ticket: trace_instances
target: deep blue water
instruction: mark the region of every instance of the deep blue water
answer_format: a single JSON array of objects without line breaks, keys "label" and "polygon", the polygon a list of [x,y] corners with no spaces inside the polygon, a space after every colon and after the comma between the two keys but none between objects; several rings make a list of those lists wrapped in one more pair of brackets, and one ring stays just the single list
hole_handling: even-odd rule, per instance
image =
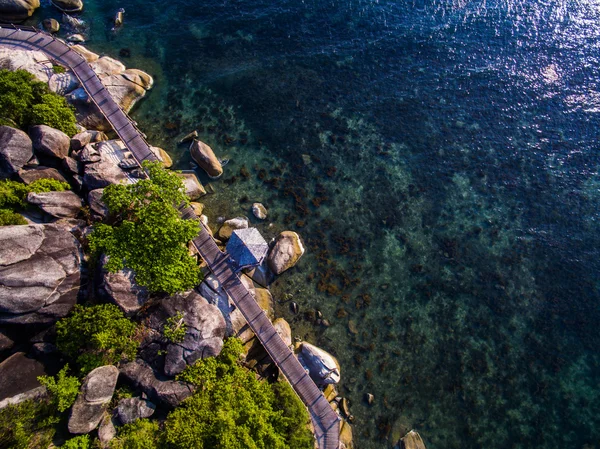
[{"label": "deep blue water", "polygon": [[[594,448],[600,443],[600,344],[599,244],[600,2],[596,0],[496,1],[239,0],[235,1],[87,0],[83,18],[91,24],[89,48],[115,56],[125,47],[132,53],[124,62],[154,74],[157,86],[133,114],[152,141],[173,153],[179,168],[189,168],[190,159],[175,141],[194,128],[228,163],[223,179],[212,183],[217,193],[206,200],[212,222],[219,216],[248,215],[251,202],[262,200],[270,210],[272,226],[256,224],[268,238],[285,228],[300,232],[309,250],[298,267],[281,277],[274,286],[282,314],[291,321],[295,334],[318,344],[337,355],[342,365],[342,394],[351,398],[357,448],[390,448],[393,440],[412,427],[420,431],[429,448]],[[125,25],[118,33],[110,33],[110,17],[118,7],[126,8]],[[332,325],[326,329],[312,323],[314,309],[320,309]],[[301,314],[292,316],[285,292],[301,305]],[[363,401],[366,392],[376,395],[371,408]]]}]

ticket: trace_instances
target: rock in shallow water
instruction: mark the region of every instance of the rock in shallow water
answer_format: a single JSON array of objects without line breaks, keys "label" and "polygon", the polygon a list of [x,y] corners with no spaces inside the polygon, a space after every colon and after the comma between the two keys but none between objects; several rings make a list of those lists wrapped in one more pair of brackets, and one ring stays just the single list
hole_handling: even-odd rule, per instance
[{"label": "rock in shallow water", "polygon": [[212,178],[218,178],[223,174],[223,170],[221,164],[214,153],[211,147],[195,138],[190,146],[190,153],[195,162]]},{"label": "rock in shallow water", "polygon": [[40,6],[39,0],[0,0],[0,20],[7,22],[19,22],[24,20],[31,16],[35,10]]},{"label": "rock in shallow water", "polygon": [[261,220],[265,220],[267,217],[267,210],[263,204],[259,203],[253,203],[252,208],[253,215],[257,218]]},{"label": "rock in shallow water", "polygon": [[268,256],[268,266],[275,275],[278,275],[282,273],[295,265],[304,253],[305,250],[298,234],[291,231],[283,231],[277,238],[274,245],[271,249]]},{"label": "rock in shallow water", "polygon": [[308,343],[302,343],[301,350],[298,358],[304,367],[308,369],[311,376],[317,385],[336,384],[339,382],[341,377],[339,364],[333,356],[325,351],[315,346]]},{"label": "rock in shallow water", "polygon": [[247,229],[249,223],[247,217],[237,217],[232,219],[225,221],[221,227],[218,232],[218,238],[224,240],[228,240],[231,236],[234,230],[243,229]]},{"label": "rock in shallow water", "polygon": [[425,445],[421,437],[418,432],[412,430],[400,440],[396,446],[400,449],[426,449]]},{"label": "rock in shallow water", "polygon": [[67,12],[78,12],[82,10],[84,5],[82,0],[51,0],[52,4],[56,7],[62,11]]}]

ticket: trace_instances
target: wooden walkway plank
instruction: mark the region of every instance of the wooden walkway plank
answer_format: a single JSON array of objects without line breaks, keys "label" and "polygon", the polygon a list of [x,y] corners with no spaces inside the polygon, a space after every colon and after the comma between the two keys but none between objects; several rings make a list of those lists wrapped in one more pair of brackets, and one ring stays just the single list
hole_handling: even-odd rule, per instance
[{"label": "wooden walkway plank", "polygon": [[[285,344],[262,309],[258,305],[230,263],[228,256],[219,249],[207,228],[201,223],[199,235],[192,242],[213,273],[244,317],[272,360],[279,368],[296,393],[308,409],[314,429],[314,434],[320,449],[339,449],[339,417],[307,373],[296,357]],[[70,67],[91,99],[110,124],[139,164],[145,160],[158,160],[140,131],[112,97],[99,78],[82,56],[64,43],[45,33],[32,27],[12,25],[0,27],[0,44],[10,45],[17,48],[29,48],[43,51],[52,60]],[[181,212],[184,217],[196,217],[192,209],[187,208]]]}]

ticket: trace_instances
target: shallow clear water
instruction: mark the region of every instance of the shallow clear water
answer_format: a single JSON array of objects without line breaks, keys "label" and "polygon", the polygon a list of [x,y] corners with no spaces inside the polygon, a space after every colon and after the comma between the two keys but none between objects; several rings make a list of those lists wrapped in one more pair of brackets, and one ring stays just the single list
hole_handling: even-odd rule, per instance
[{"label": "shallow clear water", "polygon": [[[189,168],[190,158],[175,141],[195,128],[222,158],[230,158],[223,179],[212,183],[217,193],[206,200],[213,224],[218,216],[248,215],[252,201],[263,201],[271,212],[269,223],[256,225],[269,238],[284,228],[301,233],[309,250],[298,266],[277,281],[274,288],[282,314],[291,321],[295,334],[321,345],[339,357],[342,367],[342,393],[351,399],[358,449],[391,447],[392,440],[411,427],[419,430],[429,448],[592,448],[600,442],[599,225],[600,2],[589,0],[483,1],[247,0],[229,1],[87,0],[83,18],[91,24],[89,48],[115,56],[125,47],[132,53],[124,62],[154,74],[157,86],[133,114],[151,140],[173,154],[179,168]],[[110,33],[110,17],[119,6],[126,9],[124,28]],[[332,323],[329,328],[317,327],[312,321],[316,308]],[[289,313],[288,292],[301,307],[299,316]],[[366,392],[376,395],[371,408],[363,401]]]}]

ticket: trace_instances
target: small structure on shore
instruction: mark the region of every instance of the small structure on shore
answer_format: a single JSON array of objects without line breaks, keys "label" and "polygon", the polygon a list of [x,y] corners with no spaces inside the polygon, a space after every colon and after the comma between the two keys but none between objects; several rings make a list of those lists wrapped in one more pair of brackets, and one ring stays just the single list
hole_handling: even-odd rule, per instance
[{"label": "small structure on shore", "polygon": [[261,265],[265,258],[269,249],[267,243],[260,233],[256,228],[248,228],[244,229],[238,229],[233,231],[226,247],[226,251],[236,264],[239,269],[257,266]]}]

